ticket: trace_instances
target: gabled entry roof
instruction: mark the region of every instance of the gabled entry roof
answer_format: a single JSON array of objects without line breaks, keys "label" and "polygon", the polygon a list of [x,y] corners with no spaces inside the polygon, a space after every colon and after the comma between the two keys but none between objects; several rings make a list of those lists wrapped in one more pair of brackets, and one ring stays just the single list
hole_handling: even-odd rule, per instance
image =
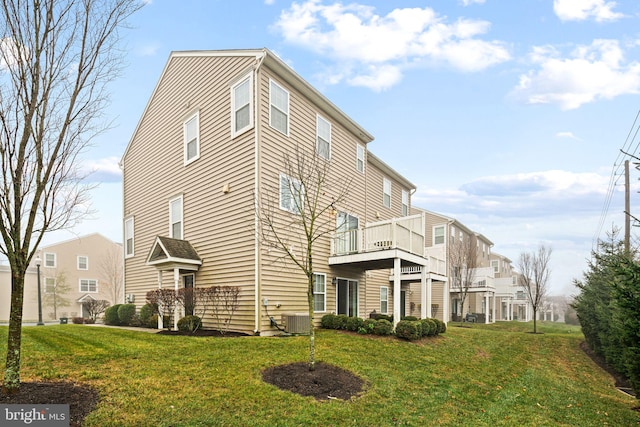
[{"label": "gabled entry roof", "polygon": [[191,244],[185,240],[175,239],[161,236],[157,236],[152,246],[146,261],[147,265],[154,266],[160,270],[180,268],[178,269],[197,271],[202,264],[202,261],[198,254]]}]

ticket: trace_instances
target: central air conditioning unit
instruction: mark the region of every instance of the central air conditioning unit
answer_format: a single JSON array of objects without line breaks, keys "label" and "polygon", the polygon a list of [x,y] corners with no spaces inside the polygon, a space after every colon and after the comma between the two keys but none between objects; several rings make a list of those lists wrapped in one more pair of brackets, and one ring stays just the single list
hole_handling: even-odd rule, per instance
[{"label": "central air conditioning unit", "polygon": [[281,319],[281,320],[284,325],[286,332],[293,334],[308,334],[310,331],[310,319],[308,313],[283,313]]}]

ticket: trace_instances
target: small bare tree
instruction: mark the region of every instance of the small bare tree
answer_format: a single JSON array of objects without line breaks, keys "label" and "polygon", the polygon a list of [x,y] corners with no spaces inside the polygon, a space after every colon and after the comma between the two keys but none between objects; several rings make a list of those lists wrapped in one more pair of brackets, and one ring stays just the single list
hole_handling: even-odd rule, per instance
[{"label": "small bare tree", "polygon": [[87,187],[82,184],[78,157],[93,137],[107,126],[98,121],[107,103],[106,84],[117,75],[123,56],[117,49],[119,34],[125,20],[142,5],[136,0],[5,0],[0,3],[0,137],[0,251],[7,259],[11,268],[11,297],[3,389],[8,393],[16,393],[20,386],[21,340],[25,273],[46,231],[72,227],[86,213]]},{"label": "small bare tree", "polygon": [[103,313],[110,305],[109,301],[105,300],[97,300],[89,299],[83,303],[83,308],[86,313],[91,320],[95,321],[99,315]]},{"label": "small bare tree", "polygon": [[124,299],[123,290],[124,292],[124,269],[122,251],[122,247],[114,245],[108,248],[102,255],[100,259],[99,269],[103,280],[103,285],[108,289],[112,304],[116,304],[121,303]]},{"label": "small bare tree", "polygon": [[[171,330],[171,320],[175,314],[175,310],[177,306],[177,293],[174,289],[166,288],[156,289],[147,292],[146,297],[147,303],[151,304],[158,307],[158,315],[162,316],[163,326]],[[163,324],[166,316],[168,325]],[[174,323],[178,320],[175,318]]]},{"label": "small bare tree", "polygon": [[475,278],[478,260],[477,246],[468,235],[461,240],[456,238],[452,238],[448,248],[449,252],[448,257],[451,279],[451,289],[459,295],[461,307],[460,316],[460,321],[463,320],[464,312],[464,304],[468,295],[469,289],[472,285]]},{"label": "small bare tree", "polygon": [[52,284],[48,285],[47,283],[47,279],[45,279],[45,291],[42,298],[43,306],[48,307],[52,309],[52,318],[57,319],[58,308],[69,307],[72,302],[65,296],[71,291],[71,287],[67,282],[65,273],[62,271],[56,275]]},{"label": "small bare tree", "polygon": [[310,323],[309,369],[315,370],[314,294],[314,249],[319,240],[336,230],[335,218],[330,214],[335,212],[335,206],[343,205],[346,200],[351,181],[346,177],[330,173],[331,162],[317,154],[313,148],[309,150],[298,145],[293,153],[285,153],[283,157],[282,174],[279,179],[278,188],[274,190],[265,190],[263,194],[257,195],[258,216],[261,228],[262,243],[283,252],[282,259],[289,260],[304,273],[307,281],[306,290]]},{"label": "small bare tree", "polygon": [[216,319],[220,333],[223,335],[227,332],[234,314],[238,307],[239,288],[234,286],[218,286],[210,288],[211,292],[213,314]]},{"label": "small bare tree", "polygon": [[550,277],[550,267],[549,263],[552,250],[541,243],[537,251],[527,253],[525,252],[521,253],[518,263],[518,269],[520,270],[519,283],[524,289],[528,300],[532,307],[533,315],[534,334],[537,333],[537,311],[541,308],[548,290],[548,285]]}]

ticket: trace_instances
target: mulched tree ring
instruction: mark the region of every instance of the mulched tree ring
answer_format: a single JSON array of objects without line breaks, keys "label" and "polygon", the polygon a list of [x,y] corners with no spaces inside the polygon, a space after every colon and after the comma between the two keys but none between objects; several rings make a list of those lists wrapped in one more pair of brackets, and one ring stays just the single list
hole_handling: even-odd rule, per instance
[{"label": "mulched tree ring", "polygon": [[100,398],[97,391],[90,387],[69,382],[22,382],[18,392],[11,394],[0,393],[0,404],[28,404],[37,405],[60,404],[68,404],[70,408],[70,427],[81,426],[84,419],[95,407]]},{"label": "mulched tree ring", "polygon": [[266,369],[262,375],[264,381],[281,389],[305,396],[310,396],[318,400],[324,400],[335,399],[348,400],[362,392],[366,382],[354,374],[341,368],[321,362],[316,362],[314,370],[310,372],[308,362],[298,362],[289,364],[276,366]]}]

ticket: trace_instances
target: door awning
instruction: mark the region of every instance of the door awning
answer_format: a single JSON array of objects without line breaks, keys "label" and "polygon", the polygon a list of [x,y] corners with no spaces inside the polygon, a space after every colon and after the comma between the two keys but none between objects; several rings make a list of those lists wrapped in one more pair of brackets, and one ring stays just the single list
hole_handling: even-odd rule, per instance
[{"label": "door awning", "polygon": [[157,236],[152,246],[146,261],[147,265],[156,267],[159,270],[170,270],[178,268],[182,270],[197,271],[202,264],[202,260],[191,244],[185,240],[169,238],[170,237]]}]

